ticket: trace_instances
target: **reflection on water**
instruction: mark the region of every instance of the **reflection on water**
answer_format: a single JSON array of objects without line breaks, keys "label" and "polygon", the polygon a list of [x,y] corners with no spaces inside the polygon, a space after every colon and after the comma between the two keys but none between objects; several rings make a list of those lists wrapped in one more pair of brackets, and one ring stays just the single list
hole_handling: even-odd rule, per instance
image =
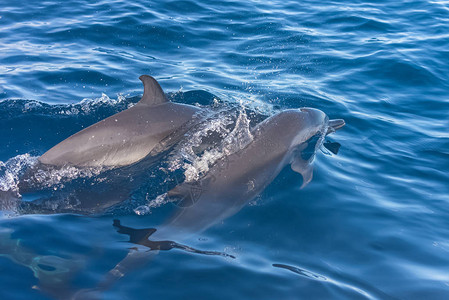
[{"label": "reflection on water", "polygon": [[324,276],[317,274],[314,273],[310,271],[296,267],[283,264],[278,264],[276,263],[272,265],[274,267],[286,269],[291,271],[302,276],[304,276],[308,278],[316,280],[327,281],[328,279]]},{"label": "reflection on water", "polygon": [[129,236],[129,242],[134,244],[139,245],[146,247],[150,249],[149,251],[160,250],[167,251],[173,249],[179,249],[184,251],[193,253],[197,254],[210,255],[215,255],[233,258],[235,258],[235,256],[223,252],[211,251],[206,251],[197,249],[172,241],[153,241],[148,239],[152,234],[156,232],[156,228],[136,229],[132,228],[121,225],[120,220],[115,219],[113,222],[113,226],[117,228],[117,233],[125,234]]},{"label": "reflection on water", "polygon": [[294,273],[307,278],[318,281],[323,282],[323,284],[329,284],[333,286],[339,290],[349,292],[350,298],[355,296],[359,297],[361,296],[367,299],[386,299],[397,300],[397,299],[376,288],[369,285],[362,280],[352,279],[344,281],[345,280],[337,279],[339,275],[334,274],[335,278],[323,276],[323,275],[315,273],[309,270],[295,266],[285,264],[275,263],[271,265],[277,268],[284,269],[288,270]]}]

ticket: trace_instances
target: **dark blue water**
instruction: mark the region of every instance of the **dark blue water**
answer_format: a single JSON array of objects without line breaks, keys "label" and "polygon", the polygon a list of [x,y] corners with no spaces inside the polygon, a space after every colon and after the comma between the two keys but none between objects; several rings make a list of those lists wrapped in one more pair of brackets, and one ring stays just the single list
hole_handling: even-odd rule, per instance
[{"label": "dark blue water", "polygon": [[[235,215],[182,243],[197,249],[227,253],[235,258],[186,252],[178,248],[161,252],[150,262],[125,276],[103,294],[103,299],[367,299],[447,299],[449,295],[449,33],[449,3],[445,1],[154,1],[24,1],[0,0],[0,158],[1,186],[13,185],[21,168],[66,137],[138,101],[143,89],[137,78],[144,73],[154,76],[175,101],[193,104],[219,98],[221,103],[235,103],[267,115],[283,109],[307,106],[320,109],[333,118],[343,118],[348,124],[331,138],[342,145],[338,156],[317,154],[313,181],[305,188],[300,190],[300,177],[287,169],[257,198]],[[143,215],[135,214],[134,209],[145,202],[146,191],[138,191],[122,208],[88,217],[71,214],[4,216],[0,219],[0,299],[48,299],[48,295],[35,288],[41,284],[36,277],[45,278],[55,294],[94,287],[135,245],[126,243],[128,236],[117,233],[111,223],[118,217],[123,224],[135,228],[156,227],[168,214],[170,203],[160,206]],[[157,195],[159,184],[145,185]]]}]

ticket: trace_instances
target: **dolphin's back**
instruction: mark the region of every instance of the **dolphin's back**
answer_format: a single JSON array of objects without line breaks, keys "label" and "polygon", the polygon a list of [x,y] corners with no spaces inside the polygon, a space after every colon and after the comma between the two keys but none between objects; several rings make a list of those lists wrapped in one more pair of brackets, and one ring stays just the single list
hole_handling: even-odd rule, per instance
[{"label": "dolphin's back", "polygon": [[167,144],[160,144],[170,138],[169,146],[189,128],[185,125],[192,119],[194,114],[199,110],[197,107],[169,102],[166,98],[160,86],[155,79],[146,75],[140,77],[144,85],[144,94],[141,100],[135,106],[105,119],[73,135],[52,148],[41,156],[39,160],[42,164],[57,166],[69,165],[81,167],[93,167],[98,166],[117,167],[132,164],[142,159],[155,150],[159,152],[165,150]]},{"label": "dolphin's back", "polygon": [[122,166],[131,164],[144,158],[163,140],[173,134],[178,134],[177,129],[190,120],[197,109],[194,107],[169,103],[153,107],[137,105],[127,110],[103,120],[73,135],[52,148],[39,158],[40,163],[57,166],[70,165],[82,167],[91,166]]}]

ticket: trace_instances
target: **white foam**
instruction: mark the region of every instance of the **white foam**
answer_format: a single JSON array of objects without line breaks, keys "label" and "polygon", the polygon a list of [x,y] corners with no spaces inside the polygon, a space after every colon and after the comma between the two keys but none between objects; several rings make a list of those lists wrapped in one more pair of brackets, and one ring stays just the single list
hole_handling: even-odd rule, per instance
[{"label": "white foam", "polygon": [[42,107],[43,106],[40,102],[32,100],[24,104],[23,112],[31,111]]},{"label": "white foam", "polygon": [[[103,92],[101,97],[92,99],[88,98],[84,98],[78,105],[80,105],[81,109],[84,113],[89,113],[95,107],[99,105],[106,104],[111,106],[115,106],[120,103],[126,101],[126,97],[121,94],[117,94],[117,99],[113,99],[108,96],[108,95],[104,93]],[[72,109],[76,108],[72,106]]]},{"label": "white foam", "polygon": [[173,199],[169,199],[171,198],[167,196],[167,192],[163,194],[158,196],[154,199],[150,201],[146,205],[142,205],[134,209],[134,213],[138,215],[146,215],[151,214],[151,210],[158,207],[162,206],[168,203],[173,202]]},{"label": "white foam", "polygon": [[[37,169],[30,177],[26,179],[31,185],[40,188],[52,188],[56,189],[64,187],[63,183],[78,178],[89,178],[98,175],[108,169],[104,167],[78,168],[71,166],[64,166],[64,167],[52,169]],[[18,192],[19,180],[26,170],[30,169],[38,163],[38,157],[27,154],[18,155],[5,162],[0,162],[0,191],[13,191]]]},{"label": "white foam", "polygon": [[[236,119],[234,111],[228,111],[227,114],[222,112],[207,120],[201,124],[199,129],[195,131],[186,137],[185,142],[178,147],[176,153],[169,161],[169,170],[173,171],[181,168],[184,169],[185,181],[190,182],[197,181],[207,173],[212,165],[214,165],[218,160],[237,152],[246,147],[253,139],[250,129],[250,123],[245,109],[242,106]],[[200,147],[204,139],[214,133],[218,134],[221,139],[217,144],[199,154],[195,154],[195,148]],[[228,126],[236,122],[232,130],[228,129]]]},{"label": "white foam", "polygon": [[19,179],[20,175],[27,169],[33,166],[37,163],[37,157],[32,156],[31,157],[29,153],[20,155],[14,157],[5,162],[0,162],[0,191],[18,191],[18,187]]},{"label": "white foam", "polygon": [[63,183],[74,179],[81,178],[90,178],[98,175],[104,171],[108,169],[104,167],[99,167],[79,168],[71,166],[65,166],[60,168],[45,170],[40,169],[33,173],[31,178],[33,185],[37,185],[42,188],[49,188],[53,187],[56,191],[56,189],[64,187]]}]

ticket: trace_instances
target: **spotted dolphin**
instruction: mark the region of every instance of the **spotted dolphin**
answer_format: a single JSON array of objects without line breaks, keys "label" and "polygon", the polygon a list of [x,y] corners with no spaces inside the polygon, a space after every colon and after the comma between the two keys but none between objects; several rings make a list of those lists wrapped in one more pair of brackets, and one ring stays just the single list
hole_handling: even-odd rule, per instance
[{"label": "spotted dolphin", "polygon": [[188,124],[200,109],[191,105],[173,103],[168,100],[159,84],[152,76],[143,75],[138,78],[144,83],[144,93],[140,101],[132,107],[96,123],[64,140],[43,154],[39,159],[40,164],[55,166],[62,166],[67,165],[79,167],[96,167],[100,166],[113,167],[119,167],[129,165],[141,160],[149,155],[156,155],[165,150],[176,142],[189,128]]}]

